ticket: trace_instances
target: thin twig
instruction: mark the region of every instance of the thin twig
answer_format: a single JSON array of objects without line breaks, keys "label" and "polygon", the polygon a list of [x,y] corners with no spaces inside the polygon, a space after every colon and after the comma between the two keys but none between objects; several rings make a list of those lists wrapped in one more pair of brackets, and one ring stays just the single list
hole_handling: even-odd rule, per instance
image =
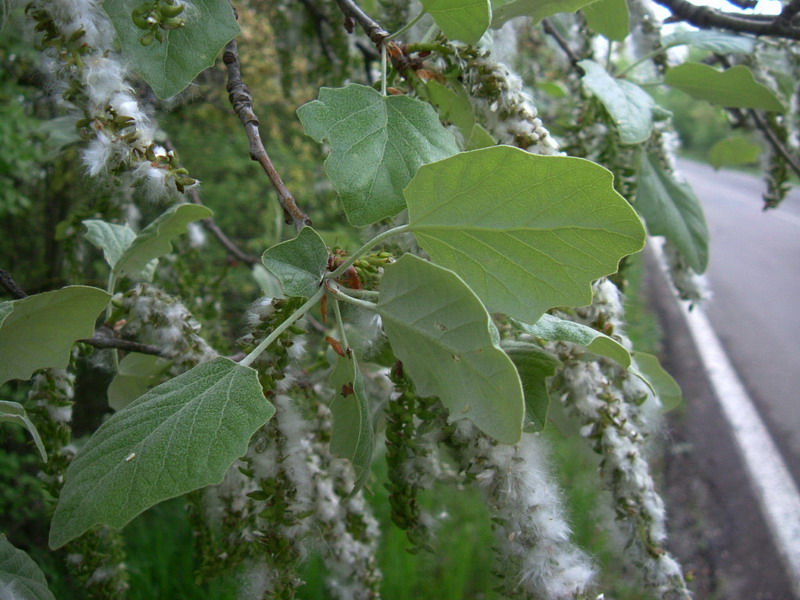
[{"label": "thin twig", "polygon": [[757,110],[749,109],[745,112],[737,108],[728,108],[729,112],[739,121],[744,121],[749,117],[757,128],[762,132],[770,145],[780,154],[795,173],[800,177],[800,162],[794,157],[790,151]]},{"label": "thin twig", "polygon": [[373,43],[379,48],[382,46],[385,40],[390,34],[386,31],[374,20],[370,17],[356,4],[354,0],[335,0],[344,16],[353,18],[361,27]]},{"label": "thin twig", "polygon": [[312,0],[300,0],[300,2],[306,9],[312,19],[319,43],[322,52],[332,65],[337,63],[337,59],[326,38],[322,24],[327,22],[326,16],[315,4]]},{"label": "thin twig", "polygon": [[800,28],[794,26],[788,21],[779,17],[768,21],[752,18],[748,15],[741,13],[730,13],[721,11],[704,6],[697,6],[686,0],[654,0],[659,4],[669,9],[675,19],[684,21],[702,29],[717,28],[738,32],[800,40]]},{"label": "thin twig", "polygon": [[542,19],[543,30],[554,39],[558,45],[567,56],[572,66],[582,74],[584,73],[583,69],[578,65],[580,58],[569,45],[567,41],[550,22],[548,19]]},{"label": "thin twig", "polygon": [[228,81],[226,89],[229,93],[229,98],[235,112],[244,126],[250,145],[250,157],[261,165],[271,182],[277,193],[279,203],[284,211],[286,222],[293,224],[298,232],[306,225],[310,225],[312,220],[298,207],[293,196],[285,185],[273,164],[265,148],[260,135],[259,126],[259,121],[254,111],[252,94],[242,78],[238,54],[238,45],[234,39],[226,47],[223,54],[223,61],[228,70]]},{"label": "thin twig", "polygon": [[[203,225],[222,245],[229,254],[234,258],[242,262],[251,266],[260,263],[259,257],[245,252],[238,247],[222,230],[216,223],[213,218],[208,218],[201,221]],[[203,205],[198,189],[195,187],[186,189],[193,203]]]},{"label": "thin twig", "polygon": [[0,285],[8,291],[14,299],[21,299],[27,297],[27,295],[23,289],[19,286],[8,271],[4,269],[0,269]]},{"label": "thin twig", "polygon": [[117,349],[129,352],[134,352],[151,355],[162,356],[162,350],[156,346],[150,345],[122,339],[115,337],[113,331],[109,328],[104,326],[97,329],[92,338],[82,339],[77,341],[88,344],[99,349]]}]

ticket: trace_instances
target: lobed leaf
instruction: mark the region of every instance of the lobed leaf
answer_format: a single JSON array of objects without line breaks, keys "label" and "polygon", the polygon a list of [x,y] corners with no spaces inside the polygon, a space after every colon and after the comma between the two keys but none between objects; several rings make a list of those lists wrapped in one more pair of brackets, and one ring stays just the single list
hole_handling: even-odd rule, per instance
[{"label": "lobed leaf", "polygon": [[585,73],[582,78],[583,83],[600,101],[614,120],[623,144],[636,144],[644,142],[650,137],[653,127],[653,111],[655,104],[652,97],[643,89],[630,81],[614,78],[601,65],[591,60],[583,60],[578,63]]},{"label": "lobed leaf", "polygon": [[165,99],[176,95],[188,86],[201,71],[214,65],[215,60],[226,44],[239,34],[240,30],[230,4],[227,0],[193,0],[183,16],[187,20],[184,27],[164,32],[166,38],[163,43],[156,41],[146,47],[139,42],[145,31],[137,27],[131,17],[132,11],[142,4],[142,0],[104,0],[103,7],[116,29],[123,54],[148,83],[159,98]]},{"label": "lobed leaf", "polygon": [[616,340],[588,326],[551,315],[545,314],[533,325],[518,321],[514,322],[523,332],[550,341],[563,341],[577,344],[596,354],[612,359],[623,367],[628,368],[631,364],[631,356],[628,350]]},{"label": "lobed leaf", "polygon": [[523,389],[526,409],[523,430],[528,433],[540,431],[545,427],[550,401],[547,383],[547,378],[554,375],[560,362],[550,354],[536,345],[522,342],[505,342],[502,347],[514,364],[520,377]]},{"label": "lobed leaf", "polygon": [[330,378],[330,384],[336,393],[330,406],[333,418],[330,446],[331,452],[352,462],[356,473],[356,480],[352,493],[358,491],[364,484],[369,476],[374,446],[374,437],[373,426],[362,376],[354,354],[351,350],[346,357],[339,356]]},{"label": "lobed leaf", "polygon": [[24,552],[14,547],[7,539],[5,535],[0,534],[0,597],[4,600],[56,600],[48,588],[45,576],[33,560]]},{"label": "lobed leaf", "polygon": [[265,399],[255,370],[221,357],[202,364],[154,388],[109,418],[91,437],[70,465],[51,525],[49,544],[55,550],[95,525],[123,526],[146,509],[162,501],[221,481],[231,464],[246,452],[250,436],[270,419],[276,409]]},{"label": "lobed leaf", "polygon": [[138,276],[149,268],[151,261],[172,252],[172,240],[180,235],[186,233],[186,228],[189,223],[198,220],[211,217],[214,211],[204,206],[193,204],[180,204],[171,207],[141,231],[116,260],[113,270],[115,275],[123,275]]},{"label": "lobed leaf", "polygon": [[643,154],[640,163],[635,209],[644,217],[649,232],[653,235],[662,235],[673,242],[695,272],[700,273],[704,272],[708,263],[708,230],[702,206],[689,185],[679,182],[662,167],[657,156]]},{"label": "lobed leaf", "polygon": [[421,0],[423,7],[433,18],[446,37],[452,40],[458,40],[468,44],[477,44],[491,23],[492,17],[491,5],[489,0]]},{"label": "lobed leaf", "polygon": [[0,422],[10,422],[18,424],[26,428],[30,433],[39,452],[43,462],[48,462],[47,453],[37,428],[29,418],[25,409],[22,405],[16,402],[0,401]]},{"label": "lobed leaf", "polygon": [[665,83],[688,94],[693,98],[726,107],[761,109],[769,111],[784,112],[784,106],[774,93],[764,85],[756,81],[750,69],[744,65],[738,65],[724,71],[720,71],[708,65],[697,63],[685,63],[666,70]]},{"label": "lobed leaf", "polygon": [[108,293],[97,288],[85,286],[68,286],[61,289],[29,296],[25,298],[5,303],[1,311],[7,313],[0,326],[0,383],[13,379],[29,380],[34,371],[44,368],[66,368],[73,343],[79,339],[93,337],[97,316],[107,305],[111,297]]},{"label": "lobed leaf", "polygon": [[328,265],[328,251],[322,239],[312,227],[304,227],[295,238],[275,245],[264,252],[262,261],[266,267],[279,281],[285,294],[290,297],[299,297],[308,298],[318,291]]},{"label": "lobed leaf", "polygon": [[455,271],[481,299],[491,312],[501,312],[528,322],[536,322],[547,309],[558,306],[588,304],[592,298],[591,281],[616,271],[619,259],[642,249],[646,234],[640,219],[629,205],[613,188],[611,172],[585,159],[534,155],[509,146],[496,146],[464,153],[422,167],[404,192],[409,208],[409,225],[422,247],[435,262]]},{"label": "lobed leaf", "polygon": [[377,308],[393,351],[413,380],[420,396],[438,396],[450,413],[450,420],[469,419],[481,430],[503,443],[514,444],[520,439],[524,414],[524,400],[521,382],[512,362],[496,343],[490,330],[491,319],[475,293],[453,272],[407,253],[395,263],[387,266],[382,280]]},{"label": "lobed leaf", "polygon": [[397,214],[406,207],[401,191],[408,183],[421,165],[458,153],[458,148],[453,135],[442,126],[433,108],[428,104],[406,96],[383,96],[371,87],[355,84],[351,84],[343,88],[320,88],[319,98],[300,107],[297,113],[307,134],[319,142],[327,139],[331,150],[325,162],[325,171],[338,193],[349,222],[356,226],[364,226]]}]

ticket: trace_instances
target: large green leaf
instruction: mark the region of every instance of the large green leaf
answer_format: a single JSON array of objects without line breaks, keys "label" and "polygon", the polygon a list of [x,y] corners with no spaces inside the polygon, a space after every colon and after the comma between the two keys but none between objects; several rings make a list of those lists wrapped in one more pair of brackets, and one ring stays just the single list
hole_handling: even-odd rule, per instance
[{"label": "large green leaf", "polygon": [[193,204],[180,204],[171,207],[141,231],[116,260],[113,272],[117,275],[127,275],[136,276],[146,270],[150,262],[172,251],[172,240],[187,231],[187,225],[191,222],[213,216],[213,211],[205,206]]},{"label": "large green leaf", "polygon": [[600,0],[583,7],[583,13],[590,28],[610,40],[617,41],[622,41],[628,36],[630,25],[630,15],[627,0]]},{"label": "large green leaf", "polygon": [[643,89],[630,81],[614,78],[599,64],[590,60],[583,60],[578,63],[584,69],[583,84],[598,98],[614,120],[623,144],[636,144],[646,141],[650,136],[653,126],[653,112],[654,102],[652,97]]},{"label": "large green leaf", "polygon": [[169,361],[156,356],[130,352],[120,361],[117,372],[109,385],[107,392],[109,406],[115,410],[122,409],[158,383],[162,374],[169,365]]},{"label": "large green leaf", "polygon": [[680,386],[675,380],[661,365],[657,357],[651,354],[636,351],[632,353],[638,368],[638,374],[644,377],[661,401],[662,407],[664,411],[669,411],[677,407],[682,402],[682,392]]},{"label": "large green leaf", "polygon": [[631,363],[631,357],[629,351],[621,344],[612,338],[588,326],[567,320],[549,314],[545,314],[533,325],[516,321],[517,326],[526,333],[550,341],[564,341],[577,344],[596,354],[602,355],[615,361],[625,368],[629,367]]},{"label": "large green leaf", "polygon": [[755,80],[749,68],[743,65],[738,65],[724,71],[720,71],[710,66],[699,63],[685,63],[668,69],[665,76],[665,83],[686,93],[697,100],[703,100],[726,107],[762,109],[769,111],[785,112],[781,102],[770,89]]},{"label": "large green leaf", "polygon": [[36,370],[44,368],[65,368],[68,364],[72,344],[79,339],[93,337],[97,316],[107,305],[111,297],[108,293],[97,288],[84,286],[67,286],[62,289],[33,295],[11,302],[13,309],[6,317],[0,328],[0,383],[13,379],[28,380]]},{"label": "large green leaf", "polygon": [[156,95],[163,99],[173,96],[188,86],[199,72],[214,65],[216,57],[228,42],[238,35],[240,31],[230,4],[227,0],[192,0],[190,7],[182,16],[186,19],[185,27],[165,32],[165,39],[163,43],[156,42],[144,47],[140,41],[145,32],[136,26],[131,17],[132,11],[143,4],[142,0],[105,0],[103,7],[111,19],[117,32],[123,53],[152,88]]},{"label": "large green leaf", "polygon": [[709,161],[715,169],[727,166],[733,166],[753,164],[758,163],[762,150],[761,145],[747,138],[740,135],[734,135],[719,141],[709,150]]},{"label": "large green leaf", "polygon": [[343,88],[320,88],[319,99],[301,106],[297,112],[307,134],[319,142],[328,141],[331,151],[325,162],[326,172],[338,193],[350,223],[356,226],[363,226],[397,214],[405,208],[402,191],[421,165],[444,158],[458,152],[454,136],[441,125],[433,108],[428,104],[406,96],[383,96],[371,87],[351,84]]},{"label": "large green leaf", "polygon": [[536,322],[546,310],[555,306],[588,304],[592,298],[591,281],[615,271],[622,256],[642,250],[646,233],[635,211],[613,189],[611,172],[585,159],[534,155],[508,146],[497,146],[465,153],[422,167],[405,191],[409,209],[409,223],[420,244],[436,262],[454,271],[465,280],[492,312],[503,312],[527,322]]},{"label": "large green leaf", "polygon": [[225,358],[216,358],[154,388],[112,416],[95,432],[70,465],[52,522],[49,543],[54,550],[98,524],[122,527],[141,512],[159,502],[221,481],[233,461],[244,454],[252,434],[274,414],[274,407],[264,398],[257,372]]},{"label": "large green leaf", "polygon": [[492,28],[498,28],[510,19],[521,16],[531,16],[534,23],[538,23],[543,19],[558,13],[567,12],[575,12],[596,1],[597,0],[492,0]]},{"label": "large green leaf", "polygon": [[0,600],[56,600],[48,588],[45,576],[33,560],[24,552],[14,547],[7,539],[5,535],[0,534]]},{"label": "large green leaf", "polygon": [[38,431],[35,426],[29,418],[25,409],[22,405],[16,402],[4,401],[0,401],[0,422],[10,422],[18,424],[26,428],[31,435],[43,461],[47,463],[47,453]]},{"label": "large green leaf", "polygon": [[542,430],[545,426],[550,402],[547,383],[547,378],[554,375],[559,364],[556,358],[536,345],[522,342],[505,342],[502,347],[513,362],[519,374],[523,387],[526,409],[525,421],[522,429],[526,432],[533,432]]},{"label": "large green leaf", "polygon": [[121,225],[109,223],[101,220],[84,220],[83,223],[87,229],[86,239],[96,247],[102,250],[107,264],[113,269],[124,253],[136,238],[136,233],[127,225]]},{"label": "large green leaf", "polygon": [[677,181],[674,176],[662,167],[657,156],[643,154],[641,159],[635,207],[644,218],[651,235],[662,235],[673,242],[695,272],[700,273],[704,272],[708,263],[708,230],[702,206],[689,185]]},{"label": "large green leaf", "polygon": [[369,476],[374,446],[374,436],[369,404],[364,387],[362,376],[353,352],[351,350],[346,357],[339,356],[330,378],[330,383],[336,393],[330,407],[333,415],[333,427],[331,435],[330,448],[333,453],[352,462],[357,478],[352,492],[361,488]]},{"label": "large green leaf", "polygon": [[387,266],[381,282],[378,310],[393,351],[413,380],[420,396],[437,396],[449,410],[451,420],[467,418],[487,434],[504,443],[515,443],[520,439],[524,414],[524,402],[521,382],[512,362],[493,340],[490,330],[490,317],[478,298],[456,274],[412,255],[407,254],[395,263]]},{"label": "large green leaf", "polygon": [[755,49],[755,39],[753,38],[717,30],[681,30],[662,37],[662,45],[667,48],[682,45],[690,45],[695,48],[722,54],[732,54],[736,53],[749,54]]},{"label": "large green leaf", "polygon": [[452,40],[457,40],[470,44],[476,44],[488,28],[492,19],[492,12],[489,0],[421,0],[423,7],[433,18],[446,37]]},{"label": "large green leaf", "polygon": [[312,227],[304,227],[298,235],[292,239],[273,246],[264,252],[262,260],[267,269],[278,278],[285,294],[289,296],[310,298],[319,288],[328,265],[328,252],[324,242]]}]

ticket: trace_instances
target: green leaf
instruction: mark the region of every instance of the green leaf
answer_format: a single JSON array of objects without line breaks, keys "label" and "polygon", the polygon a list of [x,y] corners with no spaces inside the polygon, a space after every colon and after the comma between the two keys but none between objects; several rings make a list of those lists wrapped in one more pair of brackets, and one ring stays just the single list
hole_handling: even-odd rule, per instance
[{"label": "green leaf", "polygon": [[597,0],[492,0],[492,28],[498,28],[510,19],[521,16],[530,16],[535,24],[547,17],[564,12],[576,12]]},{"label": "green leaf", "polygon": [[308,298],[312,296],[319,288],[328,265],[328,251],[324,242],[312,227],[304,227],[295,238],[275,245],[264,252],[262,260],[267,269],[278,278],[284,291],[287,296]]},{"label": "green leaf", "polygon": [[755,80],[749,68],[743,65],[738,65],[724,71],[720,71],[710,66],[699,63],[685,63],[666,70],[665,83],[688,94],[693,98],[726,107],[762,109],[768,111],[785,112],[781,102],[770,89]]},{"label": "green leaf", "polygon": [[171,207],[141,231],[118,258],[113,269],[115,275],[126,275],[135,276],[139,275],[148,268],[148,263],[172,251],[172,240],[186,232],[187,225],[191,222],[213,216],[213,211],[204,206],[193,204],[180,204]]},{"label": "green leaf", "polygon": [[70,465],[51,525],[49,544],[55,550],[99,523],[120,528],[148,508],[160,502],[221,481],[231,464],[246,452],[249,438],[274,415],[274,407],[265,399],[255,370],[221,357],[197,366],[185,373],[158,386],[113,415],[94,433]]},{"label": "green leaf", "polygon": [[11,302],[13,309],[6,317],[0,328],[0,383],[13,379],[29,380],[35,370],[45,368],[66,368],[72,346],[77,339],[90,338],[94,334],[96,318],[109,302],[111,295],[97,288],[84,286],[67,286],[62,289],[33,295]]},{"label": "green leaf", "polygon": [[420,396],[437,396],[449,410],[451,420],[468,418],[480,429],[502,443],[515,443],[520,439],[524,414],[524,402],[521,382],[512,362],[493,340],[490,330],[490,317],[478,298],[456,274],[412,255],[406,254],[395,263],[387,266],[381,282],[378,310],[393,351],[411,377]]},{"label": "green leaf", "polygon": [[612,338],[588,326],[551,315],[545,313],[536,323],[532,325],[518,321],[514,321],[518,327],[526,333],[550,341],[563,341],[577,344],[596,354],[612,359],[627,369],[631,363],[631,357],[629,351],[621,344]]},{"label": "green leaf", "polygon": [[358,491],[364,484],[369,476],[374,446],[374,435],[368,400],[364,389],[363,378],[352,350],[347,357],[339,357],[330,377],[330,382],[336,394],[330,406],[333,418],[333,425],[330,444],[331,452],[352,462],[357,478],[352,493]]},{"label": "green leaf", "polygon": [[458,40],[468,44],[476,44],[488,28],[492,19],[490,0],[421,0],[423,7],[433,18],[446,37],[452,40]]},{"label": "green leaf", "polygon": [[110,383],[107,392],[109,406],[115,410],[120,410],[158,383],[161,375],[169,367],[169,362],[157,356],[143,354],[132,352],[126,355],[119,364],[117,373]]},{"label": "green leaf", "polygon": [[442,126],[433,108],[428,104],[406,96],[383,96],[371,87],[351,84],[343,88],[320,88],[319,98],[300,107],[297,112],[307,134],[319,142],[328,141],[332,150],[325,162],[326,172],[338,193],[350,223],[356,226],[364,226],[400,212],[406,207],[401,191],[408,183],[421,165],[447,157],[459,152],[453,135]]},{"label": "green leaf", "polygon": [[714,30],[681,30],[662,37],[662,45],[666,48],[682,45],[690,45],[697,49],[724,54],[749,54],[753,52],[755,47],[755,38]]},{"label": "green leaf", "polygon": [[473,127],[471,132],[465,144],[466,150],[474,150],[493,146],[497,144],[496,140],[493,137],[486,129],[476,122]]},{"label": "green leaf", "polygon": [[635,207],[645,220],[649,232],[653,235],[662,235],[673,242],[695,272],[700,273],[704,272],[708,263],[708,230],[702,206],[689,185],[678,181],[662,167],[657,156],[644,154],[641,159]]},{"label": "green leaf", "polygon": [[660,399],[665,412],[675,408],[682,402],[682,395],[681,388],[675,380],[661,365],[657,357],[651,354],[635,351],[634,350],[633,355],[639,374],[643,376]]},{"label": "green leaf", "polygon": [[425,83],[429,101],[437,107],[442,120],[452,123],[460,130],[465,139],[469,136],[475,124],[475,115],[469,96],[460,84],[457,91],[450,88],[433,79]]},{"label": "green leaf", "polygon": [[87,229],[86,239],[92,244],[103,251],[105,260],[112,269],[136,238],[136,233],[127,225],[121,225],[109,223],[101,220],[84,220],[83,223]]},{"label": "green leaf", "polygon": [[758,162],[762,151],[761,145],[745,137],[738,135],[734,135],[719,141],[712,147],[709,153],[709,160],[712,166],[716,169],[726,166],[733,166],[754,164]]},{"label": "green leaf", "polygon": [[0,422],[10,422],[18,424],[26,428],[30,433],[39,452],[43,462],[47,462],[47,453],[38,431],[27,415],[25,408],[20,403],[5,401],[0,401]]},{"label": "green leaf", "polygon": [[421,168],[405,192],[409,208],[409,223],[420,244],[434,261],[454,271],[464,279],[492,312],[502,312],[528,322],[536,322],[546,310],[555,306],[588,304],[592,298],[591,281],[615,271],[621,257],[642,250],[646,233],[635,211],[613,189],[611,172],[585,159],[534,155],[508,146],[496,146],[462,154]]},{"label": "green leaf", "polygon": [[13,311],[14,305],[13,301],[4,301],[0,303],[0,327],[2,327],[3,323],[8,315]]},{"label": "green leaf", "polygon": [[617,127],[623,144],[637,144],[645,141],[650,137],[653,126],[653,112],[654,102],[652,97],[643,89],[630,81],[614,78],[599,64],[590,60],[583,60],[578,63],[585,73],[582,78],[584,84],[600,101],[612,117]]},{"label": "green leaf", "polygon": [[583,8],[583,13],[589,27],[596,32],[613,41],[623,41],[628,35],[630,28],[630,15],[627,0],[600,0]]},{"label": "green leaf", "polygon": [[528,433],[542,430],[545,426],[550,402],[546,378],[554,375],[557,367],[560,363],[556,358],[536,345],[522,342],[505,342],[502,347],[513,362],[520,376],[524,393],[526,412],[523,430]]},{"label": "green leaf", "polygon": [[56,600],[48,588],[45,576],[33,560],[24,552],[14,547],[7,539],[5,535],[0,534],[0,597],[4,600]]},{"label": "green leaf", "polygon": [[142,0],[105,0],[103,7],[111,19],[117,32],[123,54],[153,89],[157,96],[164,99],[174,96],[188,86],[201,71],[214,65],[215,59],[227,43],[240,33],[232,8],[227,0],[192,0],[190,7],[182,16],[187,20],[185,26],[174,30],[164,31],[165,39],[163,43],[156,41],[146,47],[139,41],[146,32],[135,25],[131,17],[132,11],[142,5]]}]

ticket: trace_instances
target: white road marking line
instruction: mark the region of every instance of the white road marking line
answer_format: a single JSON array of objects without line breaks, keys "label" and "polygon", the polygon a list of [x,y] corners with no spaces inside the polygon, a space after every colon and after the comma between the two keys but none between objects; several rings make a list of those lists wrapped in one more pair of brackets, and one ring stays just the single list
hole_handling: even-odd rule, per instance
[{"label": "white road marking line", "polygon": [[[760,507],[786,571],[790,578],[795,595],[800,599],[800,493],[786,465],[753,403],[731,363],[710,322],[701,308],[695,307],[691,312],[681,301],[681,310],[717,399],[732,430],[735,442],[756,495]],[[651,243],[663,271],[663,255],[659,244]]]}]

